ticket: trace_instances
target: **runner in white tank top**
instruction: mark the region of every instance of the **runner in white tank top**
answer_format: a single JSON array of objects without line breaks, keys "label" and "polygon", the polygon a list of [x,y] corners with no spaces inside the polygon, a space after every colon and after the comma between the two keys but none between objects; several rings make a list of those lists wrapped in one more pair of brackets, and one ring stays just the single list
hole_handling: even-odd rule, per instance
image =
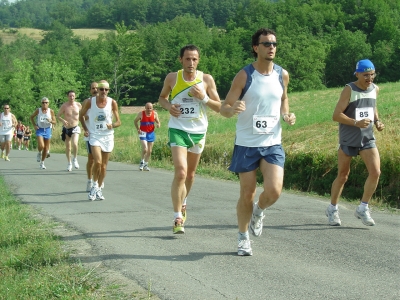
[{"label": "runner in white tank top", "polygon": [[[287,88],[289,81],[289,73],[273,63],[277,45],[275,32],[269,29],[261,28],[252,37],[252,47],[256,61],[239,72],[234,79],[229,92],[221,108],[221,114],[226,117],[231,117],[238,114],[238,119],[236,129],[236,140],[230,170],[239,174],[241,191],[237,206],[238,232],[238,255],[244,256],[252,255],[252,251],[248,228],[254,236],[260,236],[262,232],[264,214],[264,210],[276,202],[281,194],[283,183],[283,169],[285,156],[281,143],[281,119],[291,125],[295,123],[296,118],[294,114],[289,112],[289,103],[287,93]],[[258,201],[253,205],[257,181],[256,177],[258,167],[263,175],[263,184],[264,190],[259,197]]]},{"label": "runner in white tank top", "polygon": [[[89,143],[94,161],[93,170],[93,184],[88,196],[89,200],[104,200],[101,187],[105,178],[107,165],[110,154],[114,147],[114,128],[121,126],[121,121],[119,115],[117,102],[108,96],[109,88],[108,81],[102,80],[98,84],[98,96],[92,97],[90,101],[85,102],[80,113],[79,119],[84,130],[84,135],[89,138]],[[88,118],[89,126],[86,126],[85,117],[88,113]]]}]

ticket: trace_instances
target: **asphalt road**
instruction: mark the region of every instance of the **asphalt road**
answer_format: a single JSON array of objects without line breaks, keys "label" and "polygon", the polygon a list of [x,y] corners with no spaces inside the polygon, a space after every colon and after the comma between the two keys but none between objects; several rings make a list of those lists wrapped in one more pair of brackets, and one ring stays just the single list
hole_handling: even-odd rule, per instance
[{"label": "asphalt road", "polygon": [[10,156],[11,162],[0,161],[0,173],[21,201],[34,206],[46,215],[51,216],[80,233],[69,239],[84,239],[92,246],[92,254],[85,259],[100,263],[134,281],[145,289],[151,287],[151,291],[161,299],[389,299],[400,299],[399,283],[400,241],[400,215],[387,212],[382,212],[372,208],[372,215],[377,225],[373,227],[366,227],[353,215],[355,206],[341,203],[340,208],[342,227],[329,227],[324,213],[328,200],[286,193],[267,211],[262,237],[252,238],[253,257],[237,257],[237,232],[235,207],[239,191],[238,183],[197,177],[188,201],[186,234],[177,236],[172,234],[172,204],[170,198],[171,171],[153,169],[149,172],[140,172],[137,165],[109,162],[104,192],[105,201],[88,201],[86,191],[85,157],[78,157],[82,169],[66,172],[66,155],[54,154],[45,162],[47,170],[40,170],[36,158],[36,152],[13,150]]}]

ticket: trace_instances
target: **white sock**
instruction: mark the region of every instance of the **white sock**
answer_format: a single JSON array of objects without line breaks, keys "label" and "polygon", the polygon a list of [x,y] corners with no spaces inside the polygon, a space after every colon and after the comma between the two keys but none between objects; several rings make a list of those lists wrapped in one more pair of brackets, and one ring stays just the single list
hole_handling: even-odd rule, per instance
[{"label": "white sock", "polygon": [[258,205],[258,202],[254,204],[253,209],[253,214],[257,216],[261,216],[263,214],[264,210],[265,209],[261,209]]},{"label": "white sock", "polygon": [[187,197],[185,197],[184,202],[183,200],[182,206],[186,205],[187,199]]},{"label": "white sock", "polygon": [[364,202],[361,202],[359,206],[360,208],[364,209],[368,208],[368,203]]},{"label": "white sock", "polygon": [[183,219],[182,212],[174,212],[174,220],[178,218]]},{"label": "white sock", "polygon": [[249,238],[249,232],[247,231],[244,233],[238,232],[238,240],[248,240]]},{"label": "white sock", "polygon": [[93,182],[93,187],[98,188],[99,186],[98,185],[98,181],[94,181],[96,182]]},{"label": "white sock", "polygon": [[338,210],[338,204],[334,205],[332,204],[331,203],[329,207],[331,211],[332,210]]}]

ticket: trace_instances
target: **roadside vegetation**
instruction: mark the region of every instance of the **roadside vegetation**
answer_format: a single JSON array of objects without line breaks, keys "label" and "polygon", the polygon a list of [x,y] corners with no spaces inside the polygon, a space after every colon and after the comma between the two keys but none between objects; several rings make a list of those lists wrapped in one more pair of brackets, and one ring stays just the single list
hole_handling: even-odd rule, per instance
[{"label": "roadside vegetation", "polygon": [[103,281],[99,273],[92,269],[87,269],[78,261],[71,259],[70,253],[66,251],[60,238],[54,235],[53,230],[57,224],[41,219],[31,207],[20,203],[12,194],[2,177],[0,177],[0,299],[94,299],[153,299],[150,290],[146,296],[135,292],[129,295],[121,292],[119,284]]}]

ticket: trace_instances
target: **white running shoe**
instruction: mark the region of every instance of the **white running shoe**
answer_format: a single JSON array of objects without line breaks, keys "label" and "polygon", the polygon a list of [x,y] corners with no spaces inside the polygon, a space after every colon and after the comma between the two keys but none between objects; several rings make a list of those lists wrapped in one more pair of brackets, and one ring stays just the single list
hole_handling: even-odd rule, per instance
[{"label": "white running shoe", "polygon": [[88,180],[87,183],[86,191],[89,192],[90,192],[93,184],[92,180]]},{"label": "white running shoe", "polygon": [[51,157],[50,156],[50,152],[47,152],[46,157],[47,158]]},{"label": "white running shoe", "polygon": [[251,233],[255,236],[257,237],[261,236],[263,227],[263,220],[265,217],[264,213],[261,213],[263,214],[259,216],[252,214],[251,220],[249,225]]},{"label": "white running shoe", "polygon": [[96,193],[98,188],[92,185],[92,187],[88,195],[88,199],[92,201],[96,200]]},{"label": "white running shoe", "polygon": [[73,171],[72,170],[72,164],[70,163],[67,165],[67,169],[65,169],[69,172]]},{"label": "white running shoe", "polygon": [[253,252],[252,254],[251,241],[248,239],[239,239],[238,242],[238,255],[241,256],[252,256]]},{"label": "white running shoe", "polygon": [[41,152],[38,152],[37,157],[37,162],[40,162],[41,160]]},{"label": "white running shoe", "polygon": [[101,188],[98,188],[96,192],[96,200],[105,200],[105,197],[103,196]]},{"label": "white running shoe", "polygon": [[141,171],[143,171],[144,166],[144,162],[140,162],[139,169]]},{"label": "white running shoe", "polygon": [[143,171],[150,171],[150,167],[149,169],[148,164],[145,164],[143,168]]},{"label": "white running shoe", "polygon": [[42,163],[41,161],[40,165],[40,169],[46,169],[46,168],[43,161]]},{"label": "white running shoe", "polygon": [[337,210],[332,210],[328,205],[328,207],[325,212],[325,213],[328,218],[328,222],[330,226],[341,226],[341,221],[339,215],[339,211]]},{"label": "white running shoe", "polygon": [[362,208],[358,207],[357,208],[354,215],[355,215],[356,218],[361,219],[363,224],[367,226],[374,226],[375,224],[374,220],[372,219],[370,215],[370,211],[368,207],[363,210]]},{"label": "white running shoe", "polygon": [[73,164],[75,168],[75,169],[79,169],[79,165],[77,159],[78,158],[74,158],[73,160]]},{"label": "white running shoe", "polygon": [[6,161],[10,161],[11,160],[7,157],[9,156],[5,156],[4,160]]}]

